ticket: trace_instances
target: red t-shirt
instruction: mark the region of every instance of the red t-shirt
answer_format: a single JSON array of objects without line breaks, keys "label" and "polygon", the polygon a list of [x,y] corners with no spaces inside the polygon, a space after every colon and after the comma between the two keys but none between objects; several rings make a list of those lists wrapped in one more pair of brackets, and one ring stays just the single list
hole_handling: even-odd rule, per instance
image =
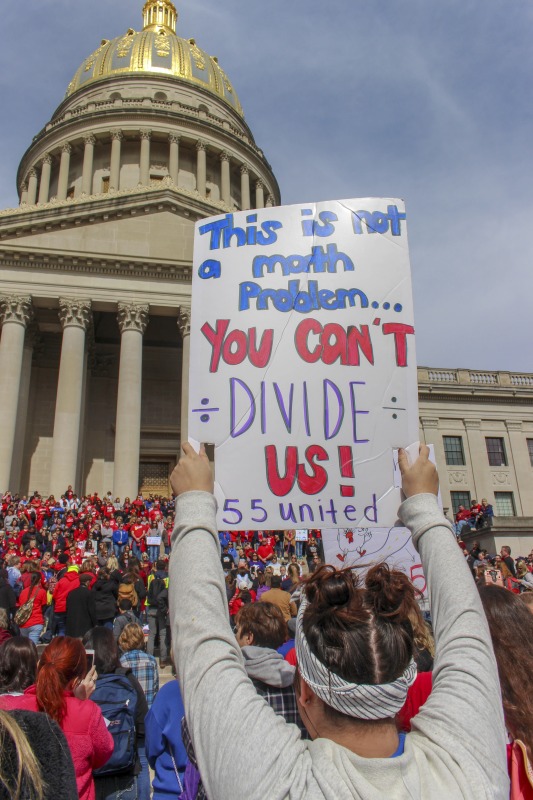
[{"label": "red t-shirt", "polygon": [[272,556],[274,552],[273,547],[269,544],[263,543],[258,548],[257,552],[260,558],[264,560],[268,560]]},{"label": "red t-shirt", "polygon": [[44,624],[43,613],[43,606],[47,605],[47,592],[39,586],[30,588],[29,587],[22,590],[17,602],[17,607],[21,606],[28,601],[30,597],[34,597],[32,612],[28,620],[21,628],[28,628],[36,625],[40,625]]}]

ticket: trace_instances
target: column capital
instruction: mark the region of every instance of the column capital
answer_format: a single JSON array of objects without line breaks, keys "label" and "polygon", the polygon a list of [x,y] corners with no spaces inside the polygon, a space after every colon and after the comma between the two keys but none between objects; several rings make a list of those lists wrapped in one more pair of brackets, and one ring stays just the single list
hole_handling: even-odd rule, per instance
[{"label": "column capital", "polygon": [[437,429],[439,425],[439,422],[438,418],[434,418],[420,417],[420,421],[424,429]]},{"label": "column capital", "polygon": [[182,337],[182,339],[190,335],[191,311],[190,307],[184,306],[180,306],[179,310],[177,323]]},{"label": "column capital", "polygon": [[96,138],[93,134],[89,133],[90,134],[84,134],[83,139],[85,145],[93,145],[93,147],[96,143]]},{"label": "column capital", "polygon": [[123,139],[123,133],[121,129],[111,129],[110,133],[112,141],[113,140],[119,140],[119,141]]},{"label": "column capital", "polygon": [[230,156],[228,152],[226,151],[222,151],[219,156],[220,161],[223,162],[229,162],[230,160]]},{"label": "column capital", "polygon": [[46,164],[51,165],[52,163],[52,157],[50,153],[45,153],[41,161],[42,165]]},{"label": "column capital", "polygon": [[522,421],[518,420],[507,420],[506,423],[506,427],[508,431],[521,431],[522,429]]},{"label": "column capital", "polygon": [[171,133],[168,134],[168,139],[170,143],[172,143],[179,144],[181,137],[179,134]]},{"label": "column capital", "polygon": [[27,191],[28,188],[28,184],[26,180],[24,180],[21,184],[20,186],[21,192]]},{"label": "column capital", "polygon": [[258,179],[255,184],[257,190],[258,189],[264,189],[264,184],[262,180],[260,179]]},{"label": "column capital", "polygon": [[464,422],[465,427],[468,431],[469,429],[476,430],[480,430],[481,428],[481,420],[469,419],[465,419]]},{"label": "column capital", "polygon": [[30,296],[9,295],[0,297],[0,324],[3,325],[8,322],[15,322],[20,324],[25,328],[33,317],[33,310],[31,298]]},{"label": "column capital", "polygon": [[241,164],[240,169],[241,176],[242,175],[250,174],[249,173],[249,169],[248,165],[244,164]]},{"label": "column capital", "polygon": [[61,150],[62,152],[70,154],[72,151],[72,147],[70,143],[66,142],[61,146]]},{"label": "column capital", "polygon": [[118,303],[118,323],[121,334],[128,330],[133,330],[144,334],[149,320],[149,305],[130,304],[124,303]]},{"label": "column capital", "polygon": [[36,178],[37,176],[37,171],[35,167],[32,167],[28,172],[28,179],[31,178]]},{"label": "column capital", "polygon": [[206,149],[206,144],[203,140],[199,139],[196,143],[196,150],[199,151],[205,151]]},{"label": "column capital", "polygon": [[63,330],[67,327],[79,327],[87,332],[91,319],[91,301],[86,299],[63,298],[59,298],[59,317]]},{"label": "column capital", "polygon": [[274,205],[274,199],[272,194],[269,194],[267,198],[266,205],[266,207],[273,207]]},{"label": "column capital", "polygon": [[150,129],[140,129],[140,138],[143,139],[148,140],[150,139],[152,134],[152,130]]}]

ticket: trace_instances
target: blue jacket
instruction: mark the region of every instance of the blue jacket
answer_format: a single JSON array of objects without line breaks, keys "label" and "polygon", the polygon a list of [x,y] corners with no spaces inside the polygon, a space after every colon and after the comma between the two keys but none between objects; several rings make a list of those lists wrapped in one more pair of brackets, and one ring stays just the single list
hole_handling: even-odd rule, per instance
[{"label": "blue jacket", "polygon": [[120,545],[127,545],[129,537],[127,531],[123,529],[117,528],[113,533],[112,539],[115,544]]},{"label": "blue jacket", "polygon": [[161,687],[145,720],[145,745],[148,761],[155,773],[152,785],[154,791],[152,800],[167,800],[178,797],[180,792],[171,756],[173,754],[182,784],[186,765],[188,761],[185,749],[181,737],[181,720],[185,714],[178,681],[172,680]]}]

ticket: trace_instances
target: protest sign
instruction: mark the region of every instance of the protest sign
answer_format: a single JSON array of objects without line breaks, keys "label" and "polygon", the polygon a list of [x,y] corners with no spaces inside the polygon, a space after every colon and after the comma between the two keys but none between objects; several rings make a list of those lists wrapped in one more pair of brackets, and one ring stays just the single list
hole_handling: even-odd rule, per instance
[{"label": "protest sign", "polygon": [[162,538],[163,537],[157,536],[151,536],[153,537],[148,537],[146,538],[146,542],[148,546],[160,546]]},{"label": "protest sign", "polygon": [[195,235],[191,329],[189,436],[194,445],[204,441],[215,445],[215,472],[219,529],[257,529],[360,527],[388,527],[394,524],[401,494],[393,478],[393,448],[406,446],[418,439],[417,385],[413,312],[404,202],[385,198],[362,199],[291,206],[228,214],[197,223]]}]

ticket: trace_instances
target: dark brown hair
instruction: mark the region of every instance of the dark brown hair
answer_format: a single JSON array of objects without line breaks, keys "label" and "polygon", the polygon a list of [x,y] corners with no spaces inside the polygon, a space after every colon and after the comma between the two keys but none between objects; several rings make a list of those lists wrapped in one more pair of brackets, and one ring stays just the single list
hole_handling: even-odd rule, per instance
[{"label": "dark brown hair", "polygon": [[0,648],[0,693],[24,692],[27,688],[35,683],[37,669],[38,655],[36,646],[28,637],[16,636],[4,642]]},{"label": "dark brown hair", "polygon": [[269,602],[263,601],[245,605],[240,609],[235,618],[235,624],[240,630],[241,635],[251,634],[254,638],[253,642],[255,646],[270,648],[276,650],[287,641],[287,625],[279,607]]},{"label": "dark brown hair", "polygon": [[404,573],[391,569],[384,563],[370,569],[362,579],[351,567],[338,571],[328,565],[322,565],[304,582],[308,605],[303,616],[303,630],[312,652],[328,669],[348,681],[361,684],[377,684],[393,682],[406,669],[413,655],[413,631],[408,615],[416,601],[414,587]]},{"label": "dark brown hair", "polygon": [[520,739],[527,747],[530,759],[533,753],[533,614],[518,596],[502,587],[494,585],[479,586],[479,592],[488,622],[498,668],[506,726],[513,739]]}]

